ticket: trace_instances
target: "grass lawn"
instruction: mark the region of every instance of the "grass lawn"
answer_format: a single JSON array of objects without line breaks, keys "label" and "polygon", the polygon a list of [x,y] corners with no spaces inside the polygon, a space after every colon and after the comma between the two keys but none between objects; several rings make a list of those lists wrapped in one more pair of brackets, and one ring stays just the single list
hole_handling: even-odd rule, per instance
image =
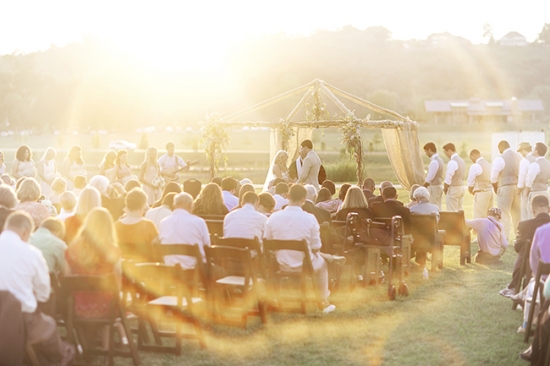
[{"label": "grass lawn", "polygon": [[[459,247],[445,247],[444,260],[445,268],[437,273],[431,273],[428,280],[422,280],[421,269],[417,267],[406,280],[410,290],[410,297],[398,297],[396,301],[387,301],[385,285],[366,288],[358,287],[351,293],[345,283],[341,292],[331,295],[331,301],[338,307],[334,313],[324,315],[312,308],[308,315],[271,313],[268,324],[262,325],[258,318],[250,317],[248,329],[207,325],[207,350],[201,350],[197,341],[184,341],[182,356],[140,352],[142,365],[523,365],[527,364],[518,357],[520,352],[526,348],[521,335],[515,333],[522,320],[522,312],[511,310],[511,301],[497,294],[510,280],[515,253],[511,248],[503,258],[502,263],[490,267],[474,264],[459,266]],[[467,197],[465,208],[470,217],[472,210],[472,199]],[[117,364],[132,364],[127,360],[117,359]],[[473,252],[477,252],[477,245],[472,245]]]}]

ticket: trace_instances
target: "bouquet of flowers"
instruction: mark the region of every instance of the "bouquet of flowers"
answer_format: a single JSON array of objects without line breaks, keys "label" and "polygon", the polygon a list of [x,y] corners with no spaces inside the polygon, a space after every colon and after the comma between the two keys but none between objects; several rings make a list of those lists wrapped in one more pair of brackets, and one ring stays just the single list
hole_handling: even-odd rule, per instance
[{"label": "bouquet of flowers", "polygon": [[159,189],[163,188],[165,185],[165,180],[162,176],[158,176],[151,181],[152,185]]}]

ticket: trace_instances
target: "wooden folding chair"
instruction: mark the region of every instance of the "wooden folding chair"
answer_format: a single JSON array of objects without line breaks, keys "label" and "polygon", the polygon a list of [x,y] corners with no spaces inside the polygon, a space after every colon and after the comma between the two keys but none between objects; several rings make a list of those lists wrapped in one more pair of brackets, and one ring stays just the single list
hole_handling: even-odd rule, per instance
[{"label": "wooden folding chair", "polygon": [[[305,315],[307,308],[307,303],[312,302],[316,303],[321,311],[323,308],[323,301],[318,288],[315,283],[313,266],[311,260],[309,247],[305,240],[298,241],[284,240],[270,240],[264,239],[263,243],[269,284],[280,306],[283,302],[298,301],[301,305],[301,312]],[[298,271],[285,271],[281,269],[277,261],[276,254],[278,250],[289,250],[303,253],[304,257],[301,269]],[[282,297],[280,294],[281,281],[286,278],[290,278],[299,279],[300,283],[301,293],[301,297]],[[311,281],[315,296],[311,298],[307,296],[307,287],[308,277]]]},{"label": "wooden folding chair", "polygon": [[[213,245],[215,246],[205,247],[205,251],[209,270],[213,273],[215,268],[224,272],[223,277],[217,278],[211,275],[209,288],[212,294],[213,306],[213,314],[215,319],[228,324],[237,324],[246,329],[247,323],[247,318],[249,315],[260,316],[263,323],[267,323],[267,308],[263,289],[259,286],[265,281],[257,277],[256,271],[252,259],[251,251],[248,247],[243,248]],[[225,316],[226,314],[234,311],[235,309],[240,317],[241,322],[236,322]],[[255,304],[253,309],[249,308],[251,303]],[[240,302],[240,307],[234,306]]]},{"label": "wooden folding chair", "polygon": [[471,240],[470,231],[465,222],[464,211],[453,212],[441,211],[440,214],[440,219],[438,224],[438,228],[445,231],[444,245],[456,246],[460,246],[460,264],[463,265],[467,263],[471,263]]},{"label": "wooden folding chair", "polygon": [[432,271],[443,268],[443,254],[445,231],[443,230],[438,230],[438,222],[435,214],[410,214],[411,233],[414,239],[413,246],[414,250],[420,250],[432,253],[431,266]]},{"label": "wooden folding chair", "polygon": [[[322,252],[346,257],[346,265],[351,266],[350,285],[350,290],[354,290],[357,280],[356,265],[356,261],[364,257],[364,250],[361,248],[354,245],[354,243],[346,243],[346,237],[352,234],[348,230],[346,221],[339,221],[333,220],[331,224],[325,223],[321,224],[320,229],[320,233],[322,245]],[[334,283],[331,290],[336,290],[340,289],[343,267],[334,267]],[[368,279],[365,283],[369,283]]]},{"label": "wooden folding chair", "polygon": [[534,315],[537,302],[537,297],[541,298],[540,299],[540,304],[543,304],[545,300],[543,293],[544,284],[541,284],[541,280],[542,276],[548,276],[550,273],[550,263],[539,261],[537,272],[535,279],[533,294],[531,299],[527,298],[525,301],[530,301],[531,305],[529,311],[527,326],[525,331],[524,342],[528,343],[531,333],[531,329],[533,322]]},{"label": "wooden folding chair", "polygon": [[261,244],[258,237],[253,238],[255,239],[237,238],[232,238],[220,237],[215,234],[212,238],[212,245],[221,246],[232,247],[244,249],[246,248],[250,249],[252,257],[252,261],[256,275],[260,278],[265,279],[265,266],[263,253]]},{"label": "wooden folding chair", "polygon": [[[139,365],[139,360],[137,352],[132,336],[131,330],[128,325],[126,317],[126,310],[123,302],[120,298],[120,294],[115,276],[113,274],[105,276],[75,275],[65,276],[62,280],[61,284],[68,298],[66,324],[68,341],[78,347],[78,342],[74,339],[75,327],[82,325],[107,325],[109,328],[109,347],[108,351],[99,350],[93,345],[87,344],[81,338],[84,356],[93,355],[101,355],[106,356],[105,364],[114,365],[114,356],[131,357],[134,365]],[[75,316],[75,296],[79,293],[100,293],[110,297],[109,306],[109,315],[105,318],[82,318]],[[115,346],[115,322],[119,317],[128,338],[128,343],[129,351],[119,351],[120,348]],[[78,365],[74,361],[71,365]]]},{"label": "wooden folding chair", "polygon": [[206,219],[205,221],[207,225],[209,233],[211,238],[215,235],[220,236],[218,237],[223,237],[223,219],[221,220],[216,220]]}]

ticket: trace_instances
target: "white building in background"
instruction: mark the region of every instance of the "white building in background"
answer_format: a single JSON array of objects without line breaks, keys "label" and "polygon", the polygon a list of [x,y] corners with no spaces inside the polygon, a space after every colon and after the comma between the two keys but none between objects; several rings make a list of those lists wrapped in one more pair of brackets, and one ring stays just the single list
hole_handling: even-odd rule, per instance
[{"label": "white building in background", "polygon": [[526,37],[515,31],[514,31],[507,33],[505,36],[500,39],[499,44],[502,46],[527,46],[528,44]]}]

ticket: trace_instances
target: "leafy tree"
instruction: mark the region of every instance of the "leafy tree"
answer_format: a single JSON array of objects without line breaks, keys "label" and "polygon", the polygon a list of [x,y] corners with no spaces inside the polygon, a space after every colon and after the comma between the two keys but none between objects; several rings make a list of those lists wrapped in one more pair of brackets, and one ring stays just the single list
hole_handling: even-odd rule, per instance
[{"label": "leafy tree", "polygon": [[537,39],[539,43],[550,44],[550,23],[545,23],[542,30],[541,31],[538,36],[538,39]]}]

